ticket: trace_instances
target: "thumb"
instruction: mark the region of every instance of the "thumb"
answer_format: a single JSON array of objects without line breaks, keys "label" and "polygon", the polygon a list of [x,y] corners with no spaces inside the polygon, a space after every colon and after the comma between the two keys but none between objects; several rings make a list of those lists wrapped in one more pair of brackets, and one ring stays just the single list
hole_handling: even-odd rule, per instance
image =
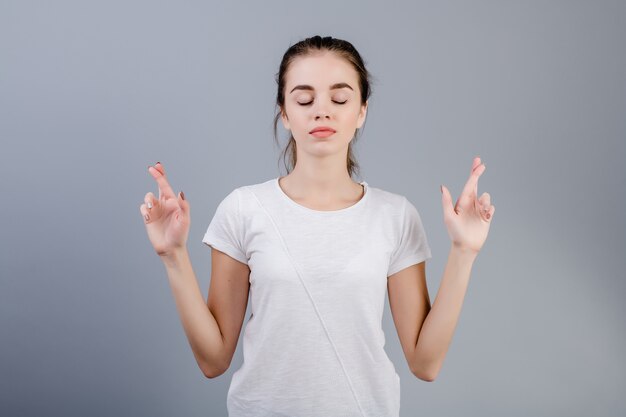
[{"label": "thumb", "polygon": [[442,203],[444,218],[446,217],[450,217],[455,213],[450,192],[449,191],[444,185],[441,185],[442,199]]},{"label": "thumb", "polygon": [[183,191],[180,191],[178,195],[178,202],[185,216],[189,216],[190,207],[188,202],[185,198],[184,193]]}]

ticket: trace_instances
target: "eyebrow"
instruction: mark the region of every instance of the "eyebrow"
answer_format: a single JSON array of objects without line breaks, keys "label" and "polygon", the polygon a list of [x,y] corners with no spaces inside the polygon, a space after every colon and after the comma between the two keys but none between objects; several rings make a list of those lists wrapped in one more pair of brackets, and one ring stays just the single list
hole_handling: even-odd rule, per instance
[{"label": "eyebrow", "polygon": [[[354,91],[350,85],[344,82],[340,82],[340,83],[333,84],[330,88],[332,91],[333,89],[348,88]],[[290,91],[290,95],[293,91],[298,90],[314,90],[313,86],[307,85],[297,85]]]}]

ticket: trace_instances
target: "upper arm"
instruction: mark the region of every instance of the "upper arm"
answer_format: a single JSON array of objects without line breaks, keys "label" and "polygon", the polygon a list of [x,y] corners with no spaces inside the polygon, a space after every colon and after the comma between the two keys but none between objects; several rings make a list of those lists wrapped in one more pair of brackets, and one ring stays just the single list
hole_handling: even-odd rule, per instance
[{"label": "upper arm", "polygon": [[217,322],[221,333],[224,345],[224,362],[226,367],[230,366],[236,347],[245,316],[248,301],[250,269],[247,265],[212,247],[211,252],[212,263],[210,284],[207,305]]},{"label": "upper arm", "polygon": [[405,268],[388,277],[388,293],[391,312],[405,357],[410,368],[412,368],[412,360],[417,343],[418,336],[424,321],[431,307],[425,273],[425,260]]}]

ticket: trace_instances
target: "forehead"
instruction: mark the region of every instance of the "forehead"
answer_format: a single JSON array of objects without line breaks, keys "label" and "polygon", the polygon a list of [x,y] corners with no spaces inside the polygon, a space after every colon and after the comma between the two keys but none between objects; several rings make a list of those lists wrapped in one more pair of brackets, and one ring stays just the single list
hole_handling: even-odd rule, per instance
[{"label": "forehead", "polygon": [[311,85],[314,89],[329,89],[332,84],[343,82],[349,83],[356,92],[358,88],[358,74],[350,62],[334,53],[328,51],[324,51],[296,58],[290,65],[285,76],[285,84],[287,93],[294,86],[301,84]]}]

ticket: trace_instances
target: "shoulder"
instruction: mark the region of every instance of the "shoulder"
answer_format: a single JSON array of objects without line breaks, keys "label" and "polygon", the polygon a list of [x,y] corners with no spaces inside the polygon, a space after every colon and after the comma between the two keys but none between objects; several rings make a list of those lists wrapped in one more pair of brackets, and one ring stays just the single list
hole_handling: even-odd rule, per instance
[{"label": "shoulder", "polygon": [[239,200],[243,203],[252,197],[252,194],[257,194],[261,193],[268,192],[274,180],[270,178],[270,180],[263,181],[258,183],[250,184],[239,185],[232,188],[228,192],[222,199],[235,200]]},{"label": "shoulder", "polygon": [[275,191],[273,190],[275,179],[270,179],[255,183],[240,185],[233,187],[225,199],[229,201],[229,207],[236,207],[238,212],[241,217],[245,217],[249,215],[253,215],[258,212],[260,201],[264,202],[271,201],[275,196]]},{"label": "shoulder", "polygon": [[370,186],[368,183],[368,190],[371,194],[369,200],[371,207],[378,212],[388,214],[395,216],[402,215],[405,209],[405,205],[408,201],[405,195],[393,192],[376,187]]}]

